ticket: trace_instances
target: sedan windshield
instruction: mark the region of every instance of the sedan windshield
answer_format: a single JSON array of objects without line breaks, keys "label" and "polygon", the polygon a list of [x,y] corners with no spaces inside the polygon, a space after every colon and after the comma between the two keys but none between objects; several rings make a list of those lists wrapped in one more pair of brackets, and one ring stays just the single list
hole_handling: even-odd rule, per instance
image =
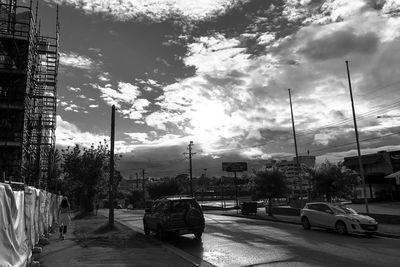
[{"label": "sedan windshield", "polygon": [[337,213],[344,214],[356,214],[356,213],[353,209],[345,207],[346,206],[340,205],[335,205],[330,207]]}]

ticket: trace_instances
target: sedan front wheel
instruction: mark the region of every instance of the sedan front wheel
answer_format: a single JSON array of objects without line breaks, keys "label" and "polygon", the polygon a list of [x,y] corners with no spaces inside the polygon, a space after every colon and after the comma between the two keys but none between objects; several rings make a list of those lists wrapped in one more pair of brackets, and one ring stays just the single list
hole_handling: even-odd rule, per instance
[{"label": "sedan front wheel", "polygon": [[347,229],[345,223],[341,221],[338,221],[336,224],[336,229],[338,233],[342,235],[347,234]]},{"label": "sedan front wheel", "polygon": [[302,225],[305,230],[309,230],[311,227],[311,226],[307,217],[303,217],[302,220]]}]

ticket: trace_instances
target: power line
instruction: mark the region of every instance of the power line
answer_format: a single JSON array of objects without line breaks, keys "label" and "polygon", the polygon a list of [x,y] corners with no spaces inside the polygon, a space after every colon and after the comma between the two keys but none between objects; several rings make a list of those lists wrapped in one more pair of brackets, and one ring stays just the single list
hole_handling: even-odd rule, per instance
[{"label": "power line", "polygon": [[[325,148],[314,150],[309,151],[314,153],[316,152],[320,152],[334,149],[351,145],[353,145],[357,142],[349,142],[349,143],[333,146]],[[399,132],[395,132],[390,134],[374,137],[369,138],[360,140],[360,142],[363,142],[377,140],[382,138],[391,136],[395,135],[400,134],[400,130]]]},{"label": "power line", "polygon": [[[395,85],[400,84],[400,81],[396,81],[385,85],[381,87],[376,88],[369,90],[365,91],[367,92],[362,92],[360,95],[366,96],[367,95],[373,96],[372,95],[380,96],[384,94],[387,94],[387,91],[383,91],[383,93],[381,90],[392,86]],[[375,92],[373,93],[371,95],[371,92]],[[393,89],[397,89],[399,88],[395,88]],[[379,94],[374,94],[377,93]]]},{"label": "power line", "polygon": [[[377,117],[375,115],[379,114],[393,110],[398,109],[398,105],[400,104],[400,97],[399,100],[387,105],[383,104],[372,107],[372,110],[368,111],[369,112],[362,113],[355,117],[358,121],[359,120],[365,119],[371,116]],[[302,134],[298,134],[299,136],[303,136],[308,134],[312,132],[314,132],[325,129],[344,125],[351,122],[352,120],[351,118],[331,123],[322,126],[318,128],[314,129],[299,131]],[[378,107],[383,106],[385,105],[385,107],[383,108],[378,109]]]}]

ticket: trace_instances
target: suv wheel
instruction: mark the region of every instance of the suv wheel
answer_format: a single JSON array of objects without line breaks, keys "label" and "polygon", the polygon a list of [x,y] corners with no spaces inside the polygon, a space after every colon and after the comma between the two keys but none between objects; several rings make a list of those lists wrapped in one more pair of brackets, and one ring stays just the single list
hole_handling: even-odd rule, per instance
[{"label": "suv wheel", "polygon": [[303,217],[301,221],[302,223],[302,225],[305,230],[309,230],[311,227],[311,226],[307,217]]},{"label": "suv wheel", "polygon": [[157,232],[157,238],[161,240],[162,241],[166,239],[167,234],[160,225],[159,227],[158,225]]},{"label": "suv wheel", "polygon": [[200,239],[202,235],[203,231],[204,230],[197,230],[193,232],[193,233],[197,239]]},{"label": "suv wheel", "polygon": [[144,231],[145,235],[149,235],[150,234],[150,230],[148,228],[146,224],[144,224]]},{"label": "suv wheel", "polygon": [[185,221],[187,226],[198,226],[200,223],[201,225],[203,220],[203,216],[202,214],[199,210],[193,209],[189,209],[186,214],[185,217]]}]

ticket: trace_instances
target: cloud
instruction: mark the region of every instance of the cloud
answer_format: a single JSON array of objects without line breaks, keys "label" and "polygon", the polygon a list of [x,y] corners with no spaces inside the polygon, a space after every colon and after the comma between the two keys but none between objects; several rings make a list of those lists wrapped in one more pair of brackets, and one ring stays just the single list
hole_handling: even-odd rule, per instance
[{"label": "cloud", "polygon": [[311,31],[320,33],[316,36],[307,38],[307,41],[299,51],[311,59],[324,60],[334,58],[342,58],[352,52],[363,54],[368,54],[376,51],[379,43],[379,39],[376,33],[370,32],[364,34],[356,35],[353,29],[345,29],[325,34],[321,34],[322,29]]},{"label": "cloud", "polygon": [[144,109],[150,105],[150,102],[146,99],[136,99],[133,103],[130,109],[127,109],[121,110],[121,113],[127,117],[133,120],[138,120],[143,118],[143,114],[147,112],[147,111],[148,110]]},{"label": "cloud", "polygon": [[79,92],[82,90],[78,87],[67,86],[67,90],[74,92]]},{"label": "cloud", "polygon": [[76,68],[89,70],[95,67],[95,62],[90,58],[85,56],[77,55],[79,54],[73,52],[67,53],[61,52],[60,55],[60,65]]},{"label": "cloud", "polygon": [[89,108],[96,108],[100,106],[96,104],[91,104],[93,105],[89,105]]},{"label": "cloud", "polygon": [[124,134],[129,136],[133,141],[135,141],[139,142],[143,144],[144,143],[149,143],[149,134],[147,133],[124,133]]},{"label": "cloud", "polygon": [[[243,147],[256,143],[266,143],[261,149],[264,158],[272,149],[283,152],[292,150],[292,142],[282,143],[291,139],[291,125],[287,89],[291,87],[296,121],[301,138],[301,146],[320,148],[352,140],[348,132],[353,129],[351,118],[348,89],[344,60],[349,59],[353,70],[352,78],[356,96],[359,97],[367,82],[370,86],[378,83],[369,81],[379,72],[388,74],[387,81],[396,80],[397,72],[394,64],[396,56],[390,61],[382,55],[395,54],[394,47],[398,47],[398,43],[388,38],[399,19],[380,16],[378,12],[361,0],[350,3],[343,1],[329,1],[323,8],[330,11],[323,16],[333,16],[323,22],[314,20],[314,9],[322,6],[309,8],[315,1],[296,1],[303,8],[308,8],[301,23],[309,18],[316,22],[301,26],[294,34],[283,37],[269,31],[257,32],[258,42],[266,47],[266,54],[254,56],[250,54],[243,39],[254,38],[254,34],[242,34],[230,37],[219,32],[195,38],[188,46],[189,50],[184,60],[185,64],[194,66],[196,70],[195,75],[178,81],[163,88],[163,95],[156,100],[160,110],[145,116],[147,125],[163,131],[184,134],[197,141],[202,150],[209,153]],[[357,110],[359,114],[367,113],[375,104],[374,99],[363,99],[357,98]],[[360,121],[360,128],[369,136],[375,136],[374,131],[368,131],[368,121]],[[355,12],[356,16],[350,16],[343,7],[348,7]],[[340,126],[326,129],[322,126],[330,124]],[[387,72],[384,63],[391,62],[387,67],[393,71]],[[278,140],[280,145],[265,140]],[[377,125],[375,129],[382,129],[382,125]],[[340,21],[334,23],[328,22],[335,19]],[[372,118],[369,114],[365,119]],[[339,140],[344,135],[345,139]]]},{"label": "cloud", "polygon": [[184,18],[192,20],[201,20],[211,16],[219,15],[229,8],[247,0],[187,0],[183,1],[179,0],[104,0],[46,0],[47,2],[52,3],[65,4],[81,10],[88,14],[99,13],[106,14],[123,21],[135,19],[141,20],[144,19],[160,21],[175,17],[178,15]]},{"label": "cloud", "polygon": [[57,145],[64,146],[64,147],[68,146],[72,146],[76,143],[85,147],[89,147],[93,144],[97,144],[100,142],[104,143],[104,139],[109,141],[109,136],[93,134],[89,132],[85,132],[81,130],[74,124],[67,121],[63,120],[61,116],[57,115],[57,124],[56,133],[57,139],[56,141]]},{"label": "cloud", "polygon": [[383,13],[389,14],[396,15],[400,14],[400,2],[397,0],[386,0],[384,5],[382,9]]},{"label": "cloud", "polygon": [[131,83],[122,82],[118,82],[117,88],[113,89],[111,83],[104,86],[101,86],[97,84],[91,84],[92,87],[99,90],[102,93],[101,96],[109,105],[116,105],[117,108],[121,108],[121,105],[126,104],[134,104],[136,99],[140,94],[139,88]]},{"label": "cloud", "polygon": [[[262,1],[244,1],[240,7],[229,9],[232,4],[218,10],[218,5],[224,1],[214,1],[215,7],[203,5],[202,14],[194,7],[187,10],[179,10],[178,5],[209,3],[209,1],[162,1],[147,1],[148,7],[141,6],[144,1],[118,1],[119,6],[111,6],[113,1],[70,1],[65,2],[83,10],[89,14],[96,13],[108,14],[120,20],[133,19],[145,19],[162,20],[173,14],[196,21],[180,40],[185,46],[185,52],[165,57],[162,53],[154,55],[153,61],[161,68],[153,72],[154,68],[143,70],[145,78],[132,79],[132,72],[124,78],[120,73],[99,72],[92,76],[91,86],[100,92],[100,97],[109,105],[116,104],[120,116],[131,119],[138,132],[132,134],[130,125],[123,130],[123,139],[118,140],[117,147],[119,153],[127,153],[133,157],[164,160],[174,151],[174,156],[181,155],[190,140],[194,141],[198,159],[225,157],[262,160],[272,156],[285,157],[293,154],[293,137],[287,88],[291,88],[299,150],[302,154],[309,149],[319,155],[323,154],[336,159],[351,147],[342,145],[354,142],[351,108],[344,60],[349,59],[360,134],[361,139],[378,138],[364,144],[369,147],[382,147],[395,138],[382,138],[388,131],[395,132],[396,121],[376,122],[376,114],[394,111],[396,105],[391,105],[398,90],[400,34],[400,19],[396,15],[396,1],[381,1],[379,5],[369,1],[328,0],[324,1],[302,0],[275,1],[273,6]],[[160,44],[163,48],[175,50],[175,42],[162,40]],[[179,73],[182,67],[192,69],[189,75]],[[173,69],[174,73],[167,73],[162,67]],[[72,103],[60,102],[61,107]],[[119,77],[120,81],[116,81],[110,77]],[[99,105],[89,105],[93,109]]]},{"label": "cloud", "polygon": [[78,107],[76,104],[70,104],[63,110],[68,111],[79,112]]},{"label": "cloud", "polygon": [[110,74],[108,72],[104,72],[104,73],[99,75],[98,78],[100,81],[105,82],[109,82],[110,80]]}]

